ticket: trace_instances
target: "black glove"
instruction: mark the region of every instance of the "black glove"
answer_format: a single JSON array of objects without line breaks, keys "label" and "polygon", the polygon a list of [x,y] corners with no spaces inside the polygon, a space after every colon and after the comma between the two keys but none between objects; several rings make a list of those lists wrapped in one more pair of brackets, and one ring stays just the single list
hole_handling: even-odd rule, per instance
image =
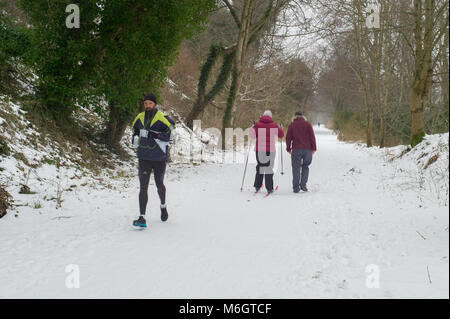
[{"label": "black glove", "polygon": [[168,142],[170,141],[171,133],[170,131],[166,133],[163,132],[159,134],[159,138],[161,141]]},{"label": "black glove", "polygon": [[152,138],[156,139],[160,139],[160,135],[162,134],[150,131],[149,134]]}]

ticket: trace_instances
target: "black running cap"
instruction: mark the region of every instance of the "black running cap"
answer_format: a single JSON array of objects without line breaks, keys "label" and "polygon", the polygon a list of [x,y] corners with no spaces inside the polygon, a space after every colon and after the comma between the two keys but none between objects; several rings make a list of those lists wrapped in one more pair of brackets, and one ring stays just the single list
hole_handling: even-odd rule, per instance
[{"label": "black running cap", "polygon": [[146,94],[144,98],[144,101],[148,100],[153,101],[156,105],[157,103],[157,99],[155,95],[151,93],[150,94]]}]

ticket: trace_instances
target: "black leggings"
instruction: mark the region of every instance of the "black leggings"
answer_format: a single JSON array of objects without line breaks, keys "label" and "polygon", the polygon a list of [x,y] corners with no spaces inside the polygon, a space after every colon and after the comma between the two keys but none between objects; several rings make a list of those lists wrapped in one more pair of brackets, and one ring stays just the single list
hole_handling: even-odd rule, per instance
[{"label": "black leggings", "polygon": [[140,187],[139,198],[140,214],[145,216],[148,199],[148,189],[150,177],[154,169],[154,176],[156,185],[162,206],[166,203],[166,189],[164,183],[164,178],[166,167],[166,161],[159,162],[155,162],[146,160],[139,159],[139,175]]},{"label": "black leggings", "polygon": [[257,164],[256,171],[257,169],[255,180],[254,187],[258,189],[262,187],[265,178],[266,188],[269,192],[274,190],[274,183],[273,179],[274,175],[274,166],[276,154],[275,152],[263,152],[257,151],[256,154]]}]

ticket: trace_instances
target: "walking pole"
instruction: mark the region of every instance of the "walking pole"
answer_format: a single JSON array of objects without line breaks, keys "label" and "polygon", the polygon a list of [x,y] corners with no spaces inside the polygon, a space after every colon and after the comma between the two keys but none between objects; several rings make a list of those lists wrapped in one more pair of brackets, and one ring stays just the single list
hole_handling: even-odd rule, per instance
[{"label": "walking pole", "polygon": [[243,191],[244,183],[246,175],[246,174],[249,158],[251,146],[251,143],[249,139],[248,148],[247,156],[246,160],[244,173],[241,187],[241,192]]},{"label": "walking pole", "polygon": [[[281,152],[280,150],[281,158],[281,175],[284,175],[284,168],[283,153],[283,140],[282,138],[280,139],[281,143]],[[283,126],[281,123],[281,127],[283,130]]]},{"label": "walking pole", "polygon": [[[241,187],[241,192],[243,191],[244,183],[246,175],[246,173],[248,165],[249,158],[251,147],[251,141],[249,137],[248,142],[248,151],[246,161],[245,167],[244,174]],[[255,124],[255,122],[253,122],[253,127]]]}]

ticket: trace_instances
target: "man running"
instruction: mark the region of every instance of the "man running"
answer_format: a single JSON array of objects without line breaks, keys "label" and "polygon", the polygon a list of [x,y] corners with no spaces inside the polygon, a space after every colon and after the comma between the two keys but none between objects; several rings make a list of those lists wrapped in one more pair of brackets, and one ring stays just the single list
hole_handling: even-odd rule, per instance
[{"label": "man running", "polygon": [[250,135],[252,138],[256,138],[256,149],[257,169],[254,186],[257,193],[262,187],[264,179],[265,178],[266,189],[270,195],[274,190],[274,184],[273,179],[274,171],[273,171],[276,155],[276,138],[284,138],[284,131],[272,120],[272,111],[266,111],[257,123],[253,127],[250,131]]},{"label": "man running", "polygon": [[164,184],[164,177],[166,169],[168,146],[170,140],[171,132],[175,127],[175,123],[167,116],[156,108],[157,102],[156,96],[152,94],[147,94],[144,99],[144,104],[145,112],[140,113],[133,122],[134,135],[133,133],[133,144],[138,147],[137,156],[139,160],[139,167],[138,172],[140,184],[139,200],[140,212],[139,218],[133,222],[134,226],[143,228],[147,227],[145,217],[148,198],[148,189],[150,177],[154,170],[154,177],[161,205],[161,219],[164,223],[168,219],[168,215],[166,203],[166,188]]},{"label": "man running", "polygon": [[294,121],[289,126],[286,139],[287,151],[292,156],[293,182],[294,193],[298,193],[301,191],[308,192],[307,185],[309,175],[309,166],[312,162],[312,158],[317,149],[315,135],[311,124],[307,122],[303,116],[302,112],[296,112]]}]

